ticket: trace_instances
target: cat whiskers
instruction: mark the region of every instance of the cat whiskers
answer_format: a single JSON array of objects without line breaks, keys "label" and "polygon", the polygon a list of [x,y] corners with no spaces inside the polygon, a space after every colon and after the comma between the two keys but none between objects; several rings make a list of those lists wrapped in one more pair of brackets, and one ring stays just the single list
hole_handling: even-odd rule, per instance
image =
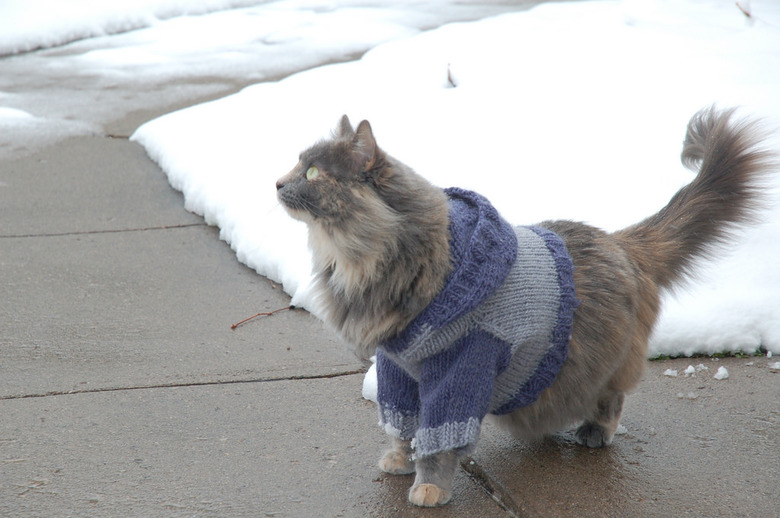
[{"label": "cat whiskers", "polygon": [[298,198],[292,206],[277,199],[277,203],[291,216],[296,219],[306,222],[313,221],[316,217],[317,208],[309,201],[304,198]]}]

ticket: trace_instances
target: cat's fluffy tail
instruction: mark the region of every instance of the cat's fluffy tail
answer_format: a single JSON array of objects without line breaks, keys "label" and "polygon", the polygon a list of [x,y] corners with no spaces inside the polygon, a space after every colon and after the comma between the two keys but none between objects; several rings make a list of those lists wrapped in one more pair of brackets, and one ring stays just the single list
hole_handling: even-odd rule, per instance
[{"label": "cat's fluffy tail", "polygon": [[726,240],[735,225],[753,220],[761,206],[762,180],[775,166],[772,154],[760,147],[761,141],[756,122],[734,120],[734,109],[719,111],[713,107],[699,112],[689,121],[681,158],[685,166],[699,172],[694,180],[675,194],[667,205],[654,215],[637,224],[615,233],[615,237],[620,241],[642,271],[653,279],[659,287],[670,288],[690,272],[695,259],[706,254],[716,245]]}]

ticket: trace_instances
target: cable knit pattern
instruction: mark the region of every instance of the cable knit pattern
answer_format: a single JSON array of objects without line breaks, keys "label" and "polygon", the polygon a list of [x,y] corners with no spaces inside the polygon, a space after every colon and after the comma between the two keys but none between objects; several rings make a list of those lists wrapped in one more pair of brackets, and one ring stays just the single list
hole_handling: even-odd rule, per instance
[{"label": "cable knit pattern", "polygon": [[400,334],[380,345],[377,355],[378,395],[381,425],[391,434],[413,440],[417,455],[424,456],[450,449],[471,450],[478,439],[481,422],[487,413],[503,414],[532,403],[553,383],[567,355],[576,303],[571,260],[560,237],[548,230],[538,227],[511,227],[483,196],[460,189],[446,189],[450,202],[450,240],[453,269],[443,289],[425,310]]}]

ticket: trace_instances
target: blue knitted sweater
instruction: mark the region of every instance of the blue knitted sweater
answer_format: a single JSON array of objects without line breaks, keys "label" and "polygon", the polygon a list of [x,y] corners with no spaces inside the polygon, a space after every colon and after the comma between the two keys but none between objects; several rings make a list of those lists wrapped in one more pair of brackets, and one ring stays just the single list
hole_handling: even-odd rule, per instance
[{"label": "blue knitted sweater", "polygon": [[395,337],[380,344],[377,353],[378,397],[381,424],[389,434],[412,440],[418,457],[453,449],[467,453],[476,445],[482,420],[487,413],[504,414],[532,403],[553,383],[567,355],[576,303],[573,276],[573,264],[563,242],[557,234],[539,227],[511,227],[485,198],[474,192],[454,188],[445,190],[449,198],[450,244],[453,268],[443,289],[420,315]]}]

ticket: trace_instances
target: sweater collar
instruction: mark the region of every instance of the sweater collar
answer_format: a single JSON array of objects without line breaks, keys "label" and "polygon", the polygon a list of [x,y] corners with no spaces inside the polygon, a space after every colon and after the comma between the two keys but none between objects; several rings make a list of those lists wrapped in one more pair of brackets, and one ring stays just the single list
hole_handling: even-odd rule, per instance
[{"label": "sweater collar", "polygon": [[511,225],[504,220],[486,198],[474,192],[457,188],[449,188],[444,191],[449,198],[449,210],[450,254],[452,269],[442,290],[424,310],[398,335],[383,344],[386,349],[397,353],[403,350],[411,339],[423,329],[433,330],[445,326],[460,317],[472,311],[491,295],[503,284],[517,256],[517,238]]}]

